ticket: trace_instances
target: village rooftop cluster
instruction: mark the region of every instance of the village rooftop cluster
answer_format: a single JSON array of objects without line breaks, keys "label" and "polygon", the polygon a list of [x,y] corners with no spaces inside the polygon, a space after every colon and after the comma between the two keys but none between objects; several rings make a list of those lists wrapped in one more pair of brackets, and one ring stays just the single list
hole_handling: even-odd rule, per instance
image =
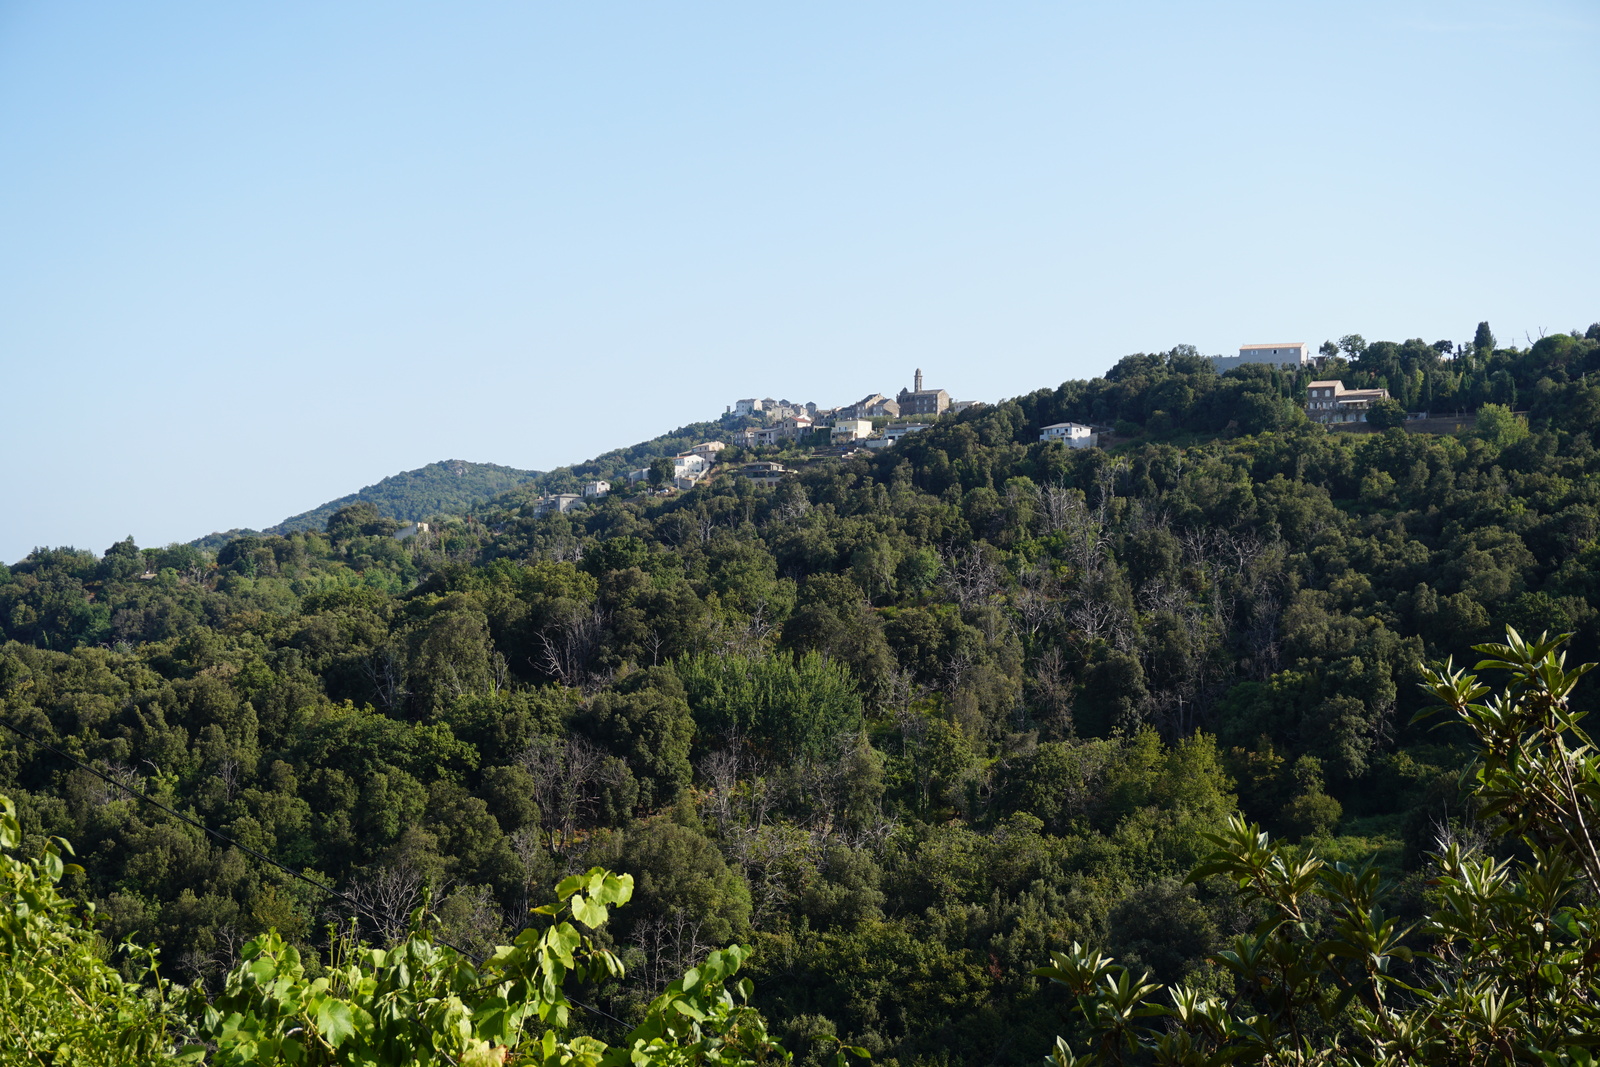
[{"label": "village rooftop cluster", "polygon": [[[828,442],[817,450],[814,457],[846,456],[861,448],[873,450],[891,447],[906,435],[928,429],[932,422],[900,421],[960,412],[984,402],[953,400],[945,389],[925,389],[922,368],[915,369],[911,388],[902,388],[893,399],[876,391],[849,405],[832,408],[771,398],[744,398],[725,409],[725,417],[759,420],[763,425],[735,430],[729,442],[709,440],[671,458],[671,474],[664,474],[656,491],[667,493],[691,489],[712,475],[722,452],[731,445],[747,448],[769,448],[804,439],[815,444],[824,433]],[[1306,411],[1312,421],[1329,425],[1366,423],[1370,404],[1389,397],[1387,388],[1347,390],[1340,380],[1317,380],[1308,385]],[[1236,357],[1213,357],[1220,372],[1249,362],[1291,368],[1320,365],[1325,357],[1303,341],[1242,345]],[[1102,433],[1089,425],[1067,422],[1041,427],[1039,441],[1074,448],[1098,447]],[[536,514],[570,511],[611,492],[609,481],[586,482],[579,493],[549,494],[534,504]],[[794,471],[776,462],[758,460],[733,468],[731,473],[762,485],[774,485]],[[627,473],[629,483],[649,482],[652,470],[648,466]]]}]

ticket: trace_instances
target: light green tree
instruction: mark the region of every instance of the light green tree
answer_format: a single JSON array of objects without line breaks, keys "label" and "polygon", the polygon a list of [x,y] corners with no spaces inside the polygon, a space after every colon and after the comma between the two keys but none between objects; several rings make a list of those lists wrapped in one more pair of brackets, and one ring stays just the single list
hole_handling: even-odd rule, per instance
[{"label": "light green tree", "polygon": [[1506,406],[1487,402],[1478,409],[1475,425],[1476,435],[1497,448],[1505,448],[1527,437],[1529,429],[1525,418],[1514,413]]}]

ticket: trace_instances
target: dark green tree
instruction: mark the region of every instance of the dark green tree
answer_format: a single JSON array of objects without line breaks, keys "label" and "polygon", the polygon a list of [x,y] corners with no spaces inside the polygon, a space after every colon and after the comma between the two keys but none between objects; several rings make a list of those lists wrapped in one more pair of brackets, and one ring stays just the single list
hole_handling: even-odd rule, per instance
[{"label": "dark green tree", "polygon": [[1368,407],[1367,422],[1381,429],[1404,426],[1407,412],[1400,402],[1391,398],[1384,398],[1374,402]]}]

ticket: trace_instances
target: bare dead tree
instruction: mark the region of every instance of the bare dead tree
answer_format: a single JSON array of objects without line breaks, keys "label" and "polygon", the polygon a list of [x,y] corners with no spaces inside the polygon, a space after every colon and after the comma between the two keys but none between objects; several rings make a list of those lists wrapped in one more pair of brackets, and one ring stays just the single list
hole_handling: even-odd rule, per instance
[{"label": "bare dead tree", "polygon": [[1087,510],[1085,498],[1081,491],[1055,484],[1042,487],[1039,491],[1039,501],[1045,532],[1054,533],[1068,528],[1074,522],[1074,516]]},{"label": "bare dead tree", "polygon": [[644,645],[650,649],[652,666],[659,666],[662,650],[666,644],[666,637],[652,626],[647,631],[644,637]]},{"label": "bare dead tree", "polygon": [[363,671],[379,703],[388,714],[394,714],[402,710],[409,692],[405,684],[405,660],[396,647],[390,643],[362,661]]},{"label": "bare dead tree", "polygon": [[1279,669],[1281,648],[1279,626],[1282,612],[1281,598],[1275,593],[1265,593],[1253,598],[1247,625],[1237,632],[1237,642],[1244,655],[1249,674],[1258,680],[1265,680]]},{"label": "bare dead tree", "polygon": [[241,765],[237,759],[230,755],[225,757],[219,762],[216,772],[216,776],[223,785],[225,801],[232,801],[241,782]]},{"label": "bare dead tree", "polygon": [[963,682],[974,666],[974,656],[965,650],[959,649],[951,653],[944,665],[943,675],[944,683],[943,687],[947,695],[953,698]]},{"label": "bare dead tree", "polygon": [[715,946],[702,935],[702,922],[691,917],[679,907],[666,914],[654,916],[637,924],[631,940],[644,953],[644,966],[634,972],[653,995],[690,968],[701,963]]},{"label": "bare dead tree", "polygon": [[1105,525],[1111,502],[1116,496],[1116,482],[1131,467],[1127,457],[1119,456],[1102,465],[1097,472],[1095,480],[1097,493],[1096,510],[1096,517],[1101,526]]},{"label": "bare dead tree", "polygon": [[587,665],[599,647],[608,619],[606,611],[599,603],[565,613],[538,633],[542,652],[531,660],[532,665],[559,680],[564,686],[577,687],[588,680]]},{"label": "bare dead tree", "polygon": [[932,688],[918,682],[914,671],[906,668],[896,667],[885,676],[886,702],[902,711],[908,711],[912,703],[931,692]]},{"label": "bare dead tree", "polygon": [[1066,667],[1064,655],[1059,648],[1052,646],[1040,656],[1033,675],[1029,681],[1041,719],[1057,737],[1070,737],[1074,734],[1073,706],[1074,683]]},{"label": "bare dead tree", "polygon": [[782,523],[796,523],[811,511],[811,504],[804,491],[797,485],[780,488],[781,500],[773,509],[771,513],[772,517]]},{"label": "bare dead tree", "polygon": [[740,754],[737,743],[709,754],[700,764],[701,777],[709,784],[704,804],[711,813],[719,834],[725,834],[732,828],[736,793],[739,787],[743,760]]},{"label": "bare dead tree", "polygon": [[943,580],[946,587],[957,600],[964,611],[987,601],[997,593],[1002,582],[999,569],[978,546],[970,546],[947,557]]},{"label": "bare dead tree", "polygon": [[497,694],[508,686],[509,678],[509,669],[505,656],[498,651],[494,651],[490,657],[490,670],[491,690],[493,694]]},{"label": "bare dead tree", "polygon": [[1051,485],[1042,491],[1041,502],[1048,532],[1065,534],[1067,559],[1079,574],[1089,578],[1099,576],[1108,559],[1108,543],[1105,533],[1104,508],[1091,512],[1082,491]]},{"label": "bare dead tree", "polygon": [[114,785],[97,776],[76,771],[72,772],[75,780],[81,784],[83,798],[91,807],[100,808],[115,801],[127,799],[126,789],[143,790],[144,779],[131,767],[116,761],[103,761],[100,766],[100,772],[118,784]]},{"label": "bare dead tree", "polygon": [[392,865],[374,868],[352,877],[346,885],[344,896],[354,909],[365,931],[385,944],[394,944],[404,937],[409,927],[410,915],[422,904],[427,878],[422,868],[406,859]]},{"label": "bare dead tree", "polygon": [[[544,831],[541,827],[526,826],[517,830],[507,838],[509,847],[525,872],[537,870],[545,847]],[[530,908],[537,905],[534,896],[535,892],[542,894],[547,886],[536,886],[525,877],[521,891],[519,905],[507,915],[512,935],[528,925],[527,920]]]},{"label": "bare dead tree", "polygon": [[563,537],[547,550],[546,554],[552,562],[567,562],[578,563],[582,561],[584,554],[583,544],[580,540],[570,537]]},{"label": "bare dead tree", "polygon": [[222,980],[238,963],[240,951],[249,937],[232,923],[222,923],[211,931],[212,943],[209,949],[194,948],[183,953],[178,960],[179,969],[190,975],[193,979],[209,987],[220,985]]},{"label": "bare dead tree", "polygon": [[1023,628],[1030,638],[1036,636],[1059,617],[1061,609],[1061,593],[1060,584],[1051,569],[1044,565],[1038,565],[1021,572],[1020,587],[1014,599],[1014,604],[1023,624]]},{"label": "bare dead tree", "polygon": [[821,838],[817,832],[784,822],[744,830],[737,834],[727,858],[740,872],[750,890],[753,920],[758,926],[792,908],[797,886],[816,870],[817,849]]},{"label": "bare dead tree", "polygon": [[1148,613],[1165,612],[1175,613],[1183,609],[1190,601],[1183,589],[1169,584],[1162,578],[1156,577],[1148,581],[1140,588],[1137,599],[1140,609]]},{"label": "bare dead tree", "polygon": [[1074,629],[1083,632],[1091,641],[1113,631],[1117,607],[1106,598],[1090,595],[1077,599],[1067,615],[1068,621]]},{"label": "bare dead tree", "polygon": [[555,739],[542,739],[530,745],[517,755],[517,762],[535,781],[535,799],[553,851],[563,852],[574,837],[578,828],[596,816],[605,788],[609,783],[605,754],[587,740],[574,737],[562,742]]},{"label": "bare dead tree", "polygon": [[[927,742],[928,720],[923,716],[902,712],[896,716],[896,724],[899,730],[902,757],[920,754],[925,750]],[[931,785],[931,772],[925,759],[913,758],[912,765],[915,770],[919,806],[925,807],[928,802]]]},{"label": "bare dead tree", "polygon": [[744,630],[744,650],[747,654],[758,652],[765,647],[768,638],[775,628],[770,618],[770,605],[764,596],[753,607],[747,618]]}]

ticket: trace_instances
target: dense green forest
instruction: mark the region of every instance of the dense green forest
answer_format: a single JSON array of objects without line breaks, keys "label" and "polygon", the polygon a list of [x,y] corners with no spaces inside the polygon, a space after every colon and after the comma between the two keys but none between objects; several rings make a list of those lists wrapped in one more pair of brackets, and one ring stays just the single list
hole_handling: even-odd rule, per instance
[{"label": "dense green forest", "polygon": [[[154,944],[169,976],[217,991],[248,941],[271,927],[311,962],[331,952],[326,924],[355,918],[370,942],[394,941],[424,903],[450,942],[475,952],[518,936],[557,879],[598,866],[633,876],[633,900],[594,935],[628,967],[626,980],[594,979],[582,1025],[615,1037],[668,982],[714,949],[741,942],[766,1025],[804,1061],[827,1058],[842,1040],[889,1064],[1037,1063],[1065,1028],[1062,997],[1033,970],[1076,941],[1166,983],[1189,981],[1226,996],[1228,975],[1207,960],[1255,920],[1241,890],[1226,878],[1184,880],[1236,813],[1333,861],[1374,857],[1396,885],[1392,909],[1415,920],[1428,905],[1425,857],[1443,836],[1481,837],[1466,766],[1469,731],[1412,722],[1429,700],[1421,665],[1516,629],[1571,632],[1574,657],[1600,659],[1600,326],[1501,348],[1484,325],[1469,345],[1343,339],[1317,376],[1388,388],[1402,409],[1476,413],[1461,435],[1329,432],[1301,413],[1309,373],[1248,366],[1220,374],[1191,348],[1124,358],[1105,375],[950,415],[883,452],[812,461],[772,490],[726,475],[674,496],[617,493],[575,513],[535,515],[531,498],[727,431],[712,423],[548,475],[442,519],[433,533],[397,542],[390,515],[365,499],[338,508],[319,527],[235,538],[218,547],[40,549],[0,574],[0,717],[21,731],[344,894],[340,901],[139,801],[45,748],[0,731],[0,781],[29,843],[60,834],[78,847],[64,891],[95,903],[103,938]],[[1117,448],[1075,450],[1037,442],[1039,427],[1067,419],[1117,427]]]}]

